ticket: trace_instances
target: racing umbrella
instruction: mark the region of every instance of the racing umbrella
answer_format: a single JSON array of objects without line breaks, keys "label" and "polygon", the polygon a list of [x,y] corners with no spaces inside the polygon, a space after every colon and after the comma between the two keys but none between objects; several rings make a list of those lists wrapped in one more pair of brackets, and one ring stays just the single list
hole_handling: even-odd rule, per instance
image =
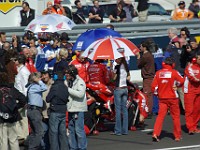
[{"label": "racing umbrella", "polygon": [[32,33],[45,32],[50,32],[52,33],[64,30],[71,30],[75,25],[75,24],[72,20],[65,16],[57,14],[50,14],[46,15],[42,15],[37,17],[30,22],[25,29],[26,30],[34,32]]},{"label": "racing umbrella", "polygon": [[124,38],[119,38],[107,37],[109,38],[100,39],[94,42],[83,52],[82,56],[87,57],[93,60],[100,59],[115,59],[126,56],[133,56],[140,51],[135,44],[128,40]]},{"label": "racing umbrella", "polygon": [[99,28],[95,29],[91,29],[81,34],[78,38],[73,46],[72,50],[74,51],[77,50],[82,51],[86,49],[90,44],[99,39],[100,39],[111,36],[114,37],[121,37],[123,36],[119,33],[111,29],[107,28]]}]

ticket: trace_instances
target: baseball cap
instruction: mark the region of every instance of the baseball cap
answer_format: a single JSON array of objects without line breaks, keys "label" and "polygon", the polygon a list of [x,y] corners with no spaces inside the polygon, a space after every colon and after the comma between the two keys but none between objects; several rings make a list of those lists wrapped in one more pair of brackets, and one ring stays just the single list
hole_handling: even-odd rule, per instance
[{"label": "baseball cap", "polygon": [[178,4],[178,6],[183,5],[185,5],[185,2],[184,1],[180,1]]},{"label": "baseball cap", "polygon": [[61,0],[54,0],[54,4],[61,4]]}]

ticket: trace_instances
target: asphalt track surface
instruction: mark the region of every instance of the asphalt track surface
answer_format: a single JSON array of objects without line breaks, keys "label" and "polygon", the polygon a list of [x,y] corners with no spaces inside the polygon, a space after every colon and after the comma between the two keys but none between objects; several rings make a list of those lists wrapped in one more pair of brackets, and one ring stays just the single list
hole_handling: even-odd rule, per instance
[{"label": "asphalt track surface", "polygon": [[174,141],[172,131],[173,133],[173,127],[172,120],[170,115],[167,115],[164,122],[163,126],[163,130],[160,137],[162,139],[158,142],[152,142],[152,131],[156,116],[155,117],[154,115],[152,119],[146,119],[145,123],[146,125],[144,130],[131,131],[130,130],[128,135],[117,136],[115,135],[110,135],[110,131],[102,132],[97,136],[88,136],[88,150],[176,150],[185,149],[189,150],[191,149],[200,150],[200,134],[188,135],[185,125],[185,120],[183,115],[181,115],[182,133],[182,139],[179,143]]},{"label": "asphalt track surface", "polygon": [[[179,142],[175,142],[173,138],[173,133],[172,135],[173,127],[172,120],[170,115],[167,115],[164,122],[163,126],[163,130],[160,137],[162,139],[158,142],[152,142],[152,137],[151,139],[153,127],[156,117],[157,116],[153,116],[152,119],[146,119],[145,122],[146,125],[144,130],[129,131],[129,135],[123,135],[119,136],[113,135],[110,134],[114,126],[114,123],[109,123],[109,121],[106,125],[109,129],[108,131],[100,132],[100,134],[98,135],[91,135],[87,137],[88,143],[88,149],[86,150],[200,150],[200,134],[188,135],[185,125],[185,120],[183,115],[181,115],[182,135],[182,140]],[[21,147],[21,150],[23,150],[23,147]]]}]

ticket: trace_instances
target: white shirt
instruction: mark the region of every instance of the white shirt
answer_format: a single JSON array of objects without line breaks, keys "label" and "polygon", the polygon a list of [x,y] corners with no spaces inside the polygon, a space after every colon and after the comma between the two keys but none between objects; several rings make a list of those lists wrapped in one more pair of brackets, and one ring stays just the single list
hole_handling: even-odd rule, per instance
[{"label": "white shirt", "polygon": [[26,96],[27,94],[27,88],[25,87],[28,82],[28,77],[29,79],[30,72],[27,68],[27,67],[23,65],[17,68],[18,73],[15,78],[15,82],[14,87],[20,91],[20,92]]}]

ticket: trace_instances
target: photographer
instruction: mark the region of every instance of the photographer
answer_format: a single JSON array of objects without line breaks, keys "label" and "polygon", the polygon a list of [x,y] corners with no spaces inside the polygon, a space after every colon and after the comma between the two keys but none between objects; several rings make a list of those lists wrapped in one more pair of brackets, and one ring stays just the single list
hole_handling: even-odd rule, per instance
[{"label": "photographer", "polygon": [[30,74],[28,81],[27,88],[28,105],[27,106],[27,114],[30,124],[31,129],[31,133],[29,134],[28,143],[28,148],[31,149],[38,149],[40,146],[41,141],[44,133],[42,123],[42,116],[43,104],[42,93],[47,90],[47,86],[41,81],[41,74],[37,72],[38,73],[34,73]]}]

